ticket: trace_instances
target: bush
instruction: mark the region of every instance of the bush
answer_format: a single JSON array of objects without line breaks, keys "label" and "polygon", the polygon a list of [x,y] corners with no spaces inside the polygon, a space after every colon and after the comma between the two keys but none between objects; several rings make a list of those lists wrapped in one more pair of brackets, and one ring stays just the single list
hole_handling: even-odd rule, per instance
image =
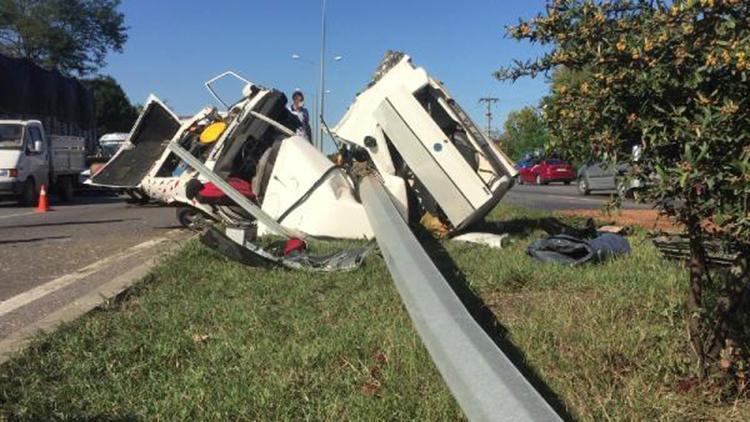
[{"label": "bush", "polygon": [[[700,376],[717,371],[734,374],[744,387],[748,344],[741,316],[750,303],[750,103],[750,2],[741,0],[678,0],[671,2],[614,0],[603,2],[580,0],[549,1],[546,13],[507,29],[510,37],[550,46],[548,52],[537,59],[499,70],[495,77],[503,80],[562,71],[575,76],[556,79],[544,110],[551,132],[550,146],[613,162],[632,161],[632,146],[640,145],[640,157],[629,176],[647,179],[656,173],[655,182],[642,193],[662,211],[685,225],[692,245],[689,266],[691,283],[687,301],[690,338],[698,359]],[[708,270],[704,242],[711,237],[720,240],[739,257],[731,271],[720,276]]]}]

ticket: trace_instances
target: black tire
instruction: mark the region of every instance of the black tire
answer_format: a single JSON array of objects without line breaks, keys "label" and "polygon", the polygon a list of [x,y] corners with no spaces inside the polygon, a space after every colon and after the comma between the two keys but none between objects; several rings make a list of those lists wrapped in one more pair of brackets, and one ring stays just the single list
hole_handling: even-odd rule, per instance
[{"label": "black tire", "polygon": [[580,194],[585,195],[590,195],[591,191],[587,182],[584,176],[580,176],[577,182],[577,187]]},{"label": "black tire", "polygon": [[71,176],[64,176],[58,179],[58,191],[60,198],[62,202],[70,202],[73,198],[74,194],[74,190],[73,181]]},{"label": "black tire", "polygon": [[176,215],[177,219],[182,226],[196,232],[201,232],[210,226],[210,218],[199,210],[192,207],[185,206],[176,208]]},{"label": "black tire", "polygon": [[618,195],[623,199],[632,199],[634,195],[633,196],[633,191],[627,187],[625,183],[623,181],[619,181],[616,186],[616,190]]},{"label": "black tire", "polygon": [[24,184],[22,190],[19,200],[20,205],[26,207],[35,206],[37,201],[38,196],[36,191],[36,187],[35,183],[33,179],[29,178]]},{"label": "black tire", "polygon": [[566,185],[566,186],[571,184],[571,181],[564,181],[564,185]]}]

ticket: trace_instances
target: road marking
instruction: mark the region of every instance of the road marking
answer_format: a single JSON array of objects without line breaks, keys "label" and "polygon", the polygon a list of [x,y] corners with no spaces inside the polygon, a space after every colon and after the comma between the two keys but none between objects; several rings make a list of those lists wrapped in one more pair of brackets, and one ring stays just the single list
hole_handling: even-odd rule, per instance
[{"label": "road marking", "polygon": [[35,214],[35,212],[25,212],[27,213],[12,214],[10,215],[0,216],[0,219],[4,219],[9,218],[22,216],[31,215]]},{"label": "road marking", "polygon": [[80,269],[72,273],[63,276],[24,292],[4,301],[0,302],[0,317],[28,304],[85,278],[99,271],[114,262],[125,259],[134,255],[143,250],[157,245],[167,240],[169,240],[165,237],[149,240],[112,255]]}]

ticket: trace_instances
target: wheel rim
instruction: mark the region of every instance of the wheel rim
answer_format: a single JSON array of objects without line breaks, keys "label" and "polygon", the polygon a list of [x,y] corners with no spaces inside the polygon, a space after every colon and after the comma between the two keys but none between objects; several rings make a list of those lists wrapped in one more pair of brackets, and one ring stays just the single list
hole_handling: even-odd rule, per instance
[{"label": "wheel rim", "polygon": [[203,229],[206,225],[206,220],[203,215],[199,212],[195,211],[186,212],[181,215],[181,224],[190,229],[199,231]]},{"label": "wheel rim", "polygon": [[580,191],[585,193],[587,190],[587,185],[584,179],[580,179],[578,183],[578,187]]},{"label": "wheel rim", "polygon": [[536,184],[541,185],[542,181],[540,176],[538,174],[536,177]]}]

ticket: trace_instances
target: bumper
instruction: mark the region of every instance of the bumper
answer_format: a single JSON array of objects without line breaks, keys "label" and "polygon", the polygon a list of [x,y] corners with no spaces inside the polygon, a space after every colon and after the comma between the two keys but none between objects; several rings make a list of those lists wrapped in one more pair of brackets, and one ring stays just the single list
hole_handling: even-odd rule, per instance
[{"label": "bumper", "polygon": [[576,180],[576,175],[573,173],[557,173],[559,174],[554,174],[542,176],[544,182],[568,182]]},{"label": "bumper", "polygon": [[13,180],[9,180],[0,180],[0,196],[18,195],[21,191],[22,185],[20,182]]}]

